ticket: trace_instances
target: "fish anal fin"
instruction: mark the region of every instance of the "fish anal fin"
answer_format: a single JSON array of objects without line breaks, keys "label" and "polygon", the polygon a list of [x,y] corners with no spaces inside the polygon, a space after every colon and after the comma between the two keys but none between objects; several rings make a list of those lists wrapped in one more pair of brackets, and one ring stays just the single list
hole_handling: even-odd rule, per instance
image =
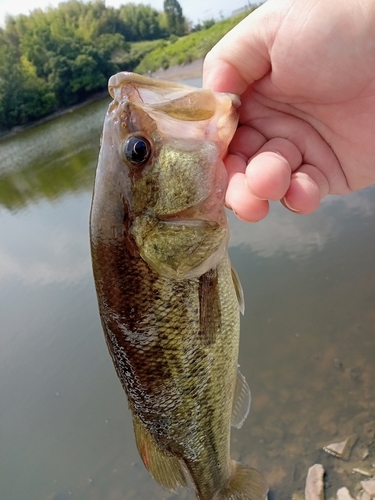
[{"label": "fish anal fin", "polygon": [[232,409],[232,416],[231,425],[237,428],[240,428],[245,420],[249,412],[251,400],[251,395],[250,390],[245,378],[238,369]]},{"label": "fish anal fin", "polygon": [[233,474],[221,490],[214,496],[215,500],[265,500],[268,494],[269,489],[266,481],[262,474],[255,469],[250,467],[233,461]]},{"label": "fish anal fin", "polygon": [[161,486],[170,491],[175,492],[179,486],[187,487],[187,483],[185,475],[180,462],[176,457],[167,454],[157,446],[154,439],[137,417],[133,416],[133,422],[137,448],[145,466],[151,475]]},{"label": "fish anal fin", "polygon": [[237,298],[238,299],[239,309],[242,314],[244,314],[245,310],[245,306],[244,295],[241,283],[238,275],[235,269],[232,264],[231,268],[232,278]]}]

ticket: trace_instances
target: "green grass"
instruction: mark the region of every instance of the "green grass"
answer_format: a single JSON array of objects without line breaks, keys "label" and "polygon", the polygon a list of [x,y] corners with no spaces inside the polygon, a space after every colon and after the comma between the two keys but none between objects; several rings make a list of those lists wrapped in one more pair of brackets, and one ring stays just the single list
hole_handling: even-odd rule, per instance
[{"label": "green grass", "polygon": [[157,50],[161,50],[162,48],[167,46],[168,42],[167,40],[154,40],[152,41],[148,41],[132,42],[130,45],[130,50],[127,52],[122,52],[117,54],[113,61],[120,64],[122,70],[133,71],[135,67],[139,65],[144,58],[148,54],[153,51]]},{"label": "green grass", "polygon": [[[178,38],[174,37],[170,40],[161,40],[153,42],[140,42],[136,44],[132,44],[132,51],[140,57],[139,63],[134,67],[134,71],[138,73],[144,74],[150,71],[155,71],[161,68],[166,69],[171,66],[186,64],[198,59],[203,58],[216,43],[229,31],[252,11],[256,7],[252,7],[249,11],[236,16],[216,23],[208,29],[192,33],[186,36]],[[155,44],[155,47],[150,46],[145,44]]]}]

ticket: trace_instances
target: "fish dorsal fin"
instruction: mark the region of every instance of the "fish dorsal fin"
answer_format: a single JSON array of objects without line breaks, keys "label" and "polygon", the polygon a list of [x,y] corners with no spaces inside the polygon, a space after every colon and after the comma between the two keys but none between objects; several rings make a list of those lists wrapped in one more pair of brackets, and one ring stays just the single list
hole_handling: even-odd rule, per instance
[{"label": "fish dorsal fin", "polygon": [[238,274],[232,264],[231,267],[232,278],[239,305],[239,309],[242,314],[244,314],[245,310],[245,306],[244,295],[241,283]]},{"label": "fish dorsal fin", "polygon": [[237,428],[240,428],[245,420],[249,412],[251,400],[251,395],[250,390],[245,378],[238,369],[233,401],[232,412],[232,416],[231,425]]},{"label": "fish dorsal fin", "polygon": [[176,457],[167,454],[158,447],[151,435],[137,417],[133,416],[133,422],[137,448],[145,466],[151,475],[161,486],[170,491],[176,492],[177,488],[181,486],[187,487],[186,477],[179,461]]}]

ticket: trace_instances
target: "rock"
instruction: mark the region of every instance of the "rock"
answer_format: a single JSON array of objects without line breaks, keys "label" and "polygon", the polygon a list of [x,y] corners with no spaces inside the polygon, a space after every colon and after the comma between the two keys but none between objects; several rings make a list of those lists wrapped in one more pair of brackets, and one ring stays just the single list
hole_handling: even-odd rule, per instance
[{"label": "rock", "polygon": [[358,468],[354,468],[353,467],[352,472],[355,473],[368,477],[371,477],[371,473],[368,471],[364,469]]},{"label": "rock", "polygon": [[306,480],[305,493],[305,500],[324,500],[324,481],[323,483],[324,469],[321,464],[316,464],[309,468]]},{"label": "rock", "polygon": [[371,498],[375,497],[375,479],[370,479],[372,480],[362,481],[361,480],[361,484],[363,489],[370,497]]},{"label": "rock", "polygon": [[372,500],[370,496],[369,496],[367,492],[363,491],[357,496],[357,500]]},{"label": "rock", "polygon": [[337,500],[354,500],[350,494],[349,490],[345,487],[341,487],[337,492]]},{"label": "rock", "polygon": [[344,460],[348,460],[352,449],[356,441],[357,437],[354,433],[345,440],[341,442],[333,443],[323,448],[323,450],[337,458],[340,458]]}]

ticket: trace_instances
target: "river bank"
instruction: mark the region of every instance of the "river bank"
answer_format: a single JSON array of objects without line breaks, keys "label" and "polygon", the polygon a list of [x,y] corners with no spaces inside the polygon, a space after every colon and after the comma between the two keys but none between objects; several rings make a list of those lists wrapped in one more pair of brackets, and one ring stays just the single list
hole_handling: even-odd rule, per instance
[{"label": "river bank", "polygon": [[171,67],[166,69],[161,68],[152,74],[153,78],[162,79],[173,81],[180,81],[201,76],[203,69],[203,63],[204,59],[200,58],[190,63]]},{"label": "river bank", "polygon": [[[27,125],[17,126],[2,135],[0,133],[0,141],[14,136],[23,131],[53,120],[59,117],[72,112],[85,106],[92,103],[108,97],[108,90],[103,90],[103,91],[96,93],[86,100],[68,108],[55,111],[55,112]],[[162,79],[173,81],[181,81],[186,79],[198,77],[202,75],[203,65],[203,57],[190,63],[171,67],[167,69],[161,68],[151,75],[153,78]]]}]

